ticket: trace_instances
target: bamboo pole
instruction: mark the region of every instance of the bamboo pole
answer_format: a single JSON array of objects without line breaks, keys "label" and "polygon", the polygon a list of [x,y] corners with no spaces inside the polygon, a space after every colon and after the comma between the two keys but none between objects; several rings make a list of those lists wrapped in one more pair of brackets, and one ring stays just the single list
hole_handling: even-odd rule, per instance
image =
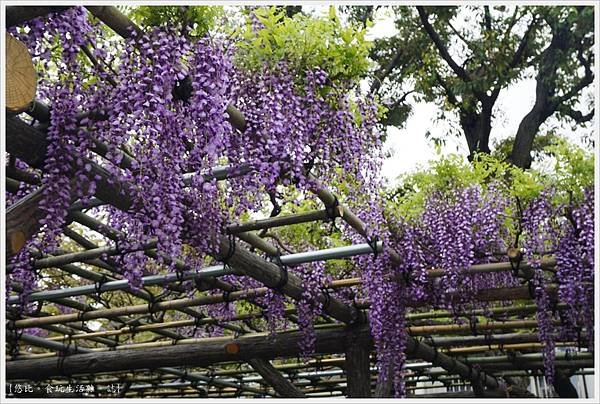
[{"label": "bamboo pole", "polygon": [[[450,354],[454,354],[458,355],[483,352],[487,352],[491,350],[503,350],[507,351],[512,350],[541,350],[545,345],[541,343],[534,342],[532,343],[504,344],[495,344],[475,346],[455,348],[450,348],[442,349],[442,351]],[[560,347],[577,346],[579,342],[575,341],[570,342],[555,342],[555,347]]]},{"label": "bamboo pole", "polygon": [[[151,307],[145,304],[107,309],[102,309],[81,313],[77,313],[47,317],[22,319],[15,322],[16,328],[26,328],[49,324],[57,324],[75,321],[83,321],[100,318],[112,318],[116,316],[151,313],[194,306],[222,303],[226,300],[231,301],[261,297],[268,291],[267,287],[230,292],[228,296],[218,295],[205,296],[191,299],[177,299],[167,302],[160,302]],[[486,301],[500,300],[501,301],[519,298],[528,298],[529,291],[526,287],[489,289],[481,291],[476,295],[478,299]],[[423,326],[414,328],[414,334],[420,334],[433,332],[444,333],[471,331],[471,324],[455,325],[446,325]],[[269,274],[263,274],[266,283],[270,283],[272,287],[278,283],[279,269],[273,264],[267,263],[271,266]],[[480,331],[488,329],[505,329],[516,326],[509,322],[501,323],[477,324],[476,329]],[[297,300],[301,294],[299,281],[293,274],[288,274],[288,282],[290,278],[296,283],[288,289],[293,289],[296,296],[291,296]],[[245,257],[234,264],[242,268],[249,262],[256,263],[256,258],[245,252]],[[337,310],[345,310],[336,300],[329,298],[329,306]],[[352,322],[352,316],[357,316],[351,311],[342,312],[348,322]],[[535,327],[537,323],[533,322],[522,322],[520,327]],[[556,294],[557,285],[548,285],[547,290],[552,294]],[[326,301],[325,297],[321,296],[322,301]],[[514,297],[522,295],[526,297]],[[335,285],[335,281],[330,284]],[[362,307],[368,307],[368,304]],[[222,244],[221,248],[225,248]]]},{"label": "bamboo pole", "polygon": [[[238,224],[231,225],[227,227],[227,231],[232,234],[265,229],[309,222],[329,220],[330,218],[328,211],[324,209],[325,210],[315,210],[307,212],[303,212],[284,216],[280,216],[257,220],[254,220]],[[334,209],[331,213],[336,217],[342,214],[342,209]]]},{"label": "bamboo pole", "polygon": [[135,314],[144,314],[193,306],[221,303],[226,300],[231,301],[246,299],[263,296],[269,288],[265,287],[241,291],[231,292],[226,298],[222,294],[205,296],[189,299],[178,299],[157,303],[152,306],[145,304],[97,310],[79,313],[65,314],[39,318],[28,318],[15,321],[15,328],[27,328],[50,324],[58,324],[76,321],[85,321],[93,319],[106,318],[113,318],[119,316],[125,316]]}]

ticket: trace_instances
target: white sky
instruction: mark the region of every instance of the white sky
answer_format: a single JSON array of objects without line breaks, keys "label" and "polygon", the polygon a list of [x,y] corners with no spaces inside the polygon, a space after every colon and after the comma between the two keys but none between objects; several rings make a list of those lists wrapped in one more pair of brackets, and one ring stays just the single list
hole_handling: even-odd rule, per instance
[{"label": "white sky", "polygon": [[[437,157],[434,144],[425,138],[425,132],[430,131],[433,137],[446,139],[446,144],[441,150],[441,154],[458,153],[467,156],[468,149],[464,136],[459,138],[448,136],[444,136],[447,131],[447,125],[435,122],[438,108],[435,104],[422,102],[417,103],[413,102],[413,111],[403,129],[389,127],[385,147],[391,154],[382,167],[382,172],[391,186],[399,175],[418,169],[418,165],[424,165]],[[536,83],[534,77],[521,80],[502,90],[494,108],[497,114],[492,124],[492,130],[490,138],[490,147],[496,141],[516,134],[520,121],[529,112],[535,101],[535,89]],[[394,35],[397,31],[394,25],[393,15],[387,15],[380,9],[375,16],[374,26],[368,31],[368,38],[373,39]],[[542,128],[550,126],[559,126],[570,139],[578,143],[582,135],[589,131],[590,126],[585,129],[572,130],[569,125],[559,124],[556,119],[550,118]],[[327,12],[327,6],[304,6],[303,11],[322,15]],[[463,24],[457,22],[458,28]]]}]

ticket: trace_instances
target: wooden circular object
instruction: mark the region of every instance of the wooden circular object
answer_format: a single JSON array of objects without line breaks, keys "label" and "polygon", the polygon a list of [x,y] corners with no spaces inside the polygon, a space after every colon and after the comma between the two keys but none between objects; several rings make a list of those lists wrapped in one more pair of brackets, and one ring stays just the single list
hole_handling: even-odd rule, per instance
[{"label": "wooden circular object", "polygon": [[228,354],[237,354],[239,351],[239,345],[235,343],[228,343],[227,345],[226,343],[225,349]]},{"label": "wooden circular object", "polygon": [[37,85],[37,79],[32,60],[27,48],[23,43],[12,36],[8,33],[5,34],[6,42],[6,88],[5,92],[6,98],[6,108],[9,113],[18,113],[27,109],[34,99]]}]

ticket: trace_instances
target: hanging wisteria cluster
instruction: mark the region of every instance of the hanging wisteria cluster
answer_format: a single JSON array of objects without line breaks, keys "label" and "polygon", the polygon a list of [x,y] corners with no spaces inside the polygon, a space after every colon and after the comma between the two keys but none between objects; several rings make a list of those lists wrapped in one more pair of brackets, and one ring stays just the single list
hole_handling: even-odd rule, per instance
[{"label": "hanging wisteria cluster", "polygon": [[[327,72],[317,68],[306,71],[301,79],[290,73],[285,62],[253,72],[234,65],[232,55],[236,47],[209,37],[191,41],[173,28],[159,27],[120,42],[121,54],[109,56],[105,42],[95,42],[100,28],[89,21],[84,8],[79,7],[27,23],[27,32],[12,31],[26,42],[46,70],[58,76],[41,84],[41,94],[53,107],[47,135],[49,145],[40,185],[43,191],[41,231],[12,261],[11,280],[20,280],[23,298],[36,287],[37,278],[32,268],[32,257],[56,250],[70,205],[76,200],[87,203],[101,180],[94,167],[102,168],[113,183],[130,184],[122,193],[130,199],[127,211],[108,206],[97,209],[115,230],[119,266],[133,288],[142,288],[142,276],[160,270],[176,271],[174,261],[161,257],[179,257],[194,268],[218,261],[216,235],[223,234],[226,226],[241,215],[265,210],[267,194],[275,212],[286,188],[316,191],[318,180],[335,184],[350,182],[354,185],[345,191],[352,209],[366,224],[366,240],[374,246],[379,239],[386,246],[382,253],[352,258],[364,285],[366,296],[337,295],[347,301],[365,296],[370,300],[369,321],[377,352],[380,381],[392,378],[396,396],[405,395],[403,377],[408,337],[406,315],[409,307],[450,310],[457,321],[464,321],[458,313],[489,306],[474,297],[489,286],[510,287],[522,284],[517,272],[468,273],[469,266],[500,261],[509,246],[521,248],[534,276],[528,280],[538,309],[539,337],[544,347],[545,375],[553,381],[555,340],[586,331],[588,348],[593,350],[594,191],[585,189],[583,200],[555,207],[552,191],[545,191],[528,203],[522,214],[519,242],[507,228],[507,216],[515,203],[500,183],[456,187],[427,194],[422,214],[415,218],[391,218],[384,215],[384,201],[381,195],[382,136],[376,129],[377,103],[365,98],[352,99],[348,88],[331,89]],[[323,263],[313,263],[289,268],[302,279],[305,292],[297,303],[298,323],[304,336],[300,348],[305,358],[315,350],[314,323],[324,307],[318,297],[329,280]],[[287,301],[279,291],[272,290],[253,301],[263,308],[269,333],[287,325],[284,316]],[[219,182],[208,174],[212,167],[228,163],[232,173],[249,166],[251,173]],[[224,322],[235,316],[235,304],[228,302],[207,308],[211,317]],[[228,105],[236,105],[246,117],[245,130],[233,129],[226,112]],[[566,313],[555,312],[547,287],[551,283],[558,283],[558,299],[567,305]],[[224,278],[240,289],[262,286],[255,280],[242,276]],[[542,259],[553,252],[556,257],[556,275],[543,271]],[[59,63],[52,67],[50,46],[56,36],[62,52]],[[159,266],[150,264],[143,250],[148,244],[157,248]],[[343,227],[344,234],[355,243],[365,242],[365,237]],[[81,47],[87,47],[97,62],[82,63]],[[444,271],[442,276],[432,279],[427,275],[432,268]],[[561,336],[554,333],[553,321],[561,319]],[[95,152],[98,142],[107,148],[101,156]]]},{"label": "hanging wisteria cluster", "polygon": [[[133,288],[142,288],[141,277],[160,268],[149,264],[143,247],[150,245],[158,249],[158,261],[173,271],[174,261],[163,262],[162,256],[178,257],[191,248],[195,254],[216,256],[215,235],[223,232],[226,224],[244,212],[254,212],[264,209],[264,192],[272,194],[275,202],[282,187],[292,185],[300,189],[316,187],[310,175],[317,172],[323,179],[353,175],[360,177],[365,169],[357,155],[368,155],[371,147],[379,142],[379,134],[373,130],[375,105],[352,101],[344,89],[326,90],[327,73],[318,69],[306,72],[303,86],[298,87],[283,62],[277,69],[258,72],[233,67],[230,46],[209,37],[192,42],[172,28],[158,27],[142,34],[133,30],[129,39],[114,45],[121,49],[118,59],[109,65],[105,42],[95,43],[98,27],[88,21],[85,8],[76,8],[27,23],[26,33],[13,31],[23,38],[48,70],[59,69],[58,77],[43,83],[45,99],[52,104],[52,118],[48,131],[49,146],[42,184],[44,191],[43,209],[48,213],[37,249],[47,253],[55,249],[71,203],[78,198],[85,204],[94,193],[99,179],[91,174],[98,165],[108,172],[109,182],[128,185],[123,194],[130,202],[127,210],[101,206],[97,211],[108,217],[108,225],[116,231],[117,263]],[[324,267],[318,263],[292,269],[304,279],[306,292],[298,304],[300,326],[305,334],[301,350],[308,356],[314,347],[313,321],[323,308],[316,298],[324,283]],[[14,274],[27,281],[23,296],[35,287],[35,273],[31,271],[30,248],[13,258]],[[214,166],[227,163],[233,174],[242,167],[252,167],[251,174],[221,183],[207,175]],[[232,128],[225,109],[233,103],[244,113],[247,125],[243,132]],[[266,311],[272,331],[282,315],[284,300],[277,292],[265,298],[279,308]],[[58,65],[54,66],[48,48],[56,36],[64,54]],[[235,304],[212,309],[215,317],[226,319]],[[82,47],[92,48],[92,64],[82,63]],[[94,152],[96,143],[102,143],[105,150],[101,158]],[[84,78],[90,76],[99,78],[91,81]],[[247,281],[239,287],[251,286]]]},{"label": "hanging wisteria cluster", "polygon": [[[405,315],[408,307],[420,307],[426,310],[445,309],[454,314],[456,323],[477,322],[477,317],[460,318],[472,309],[489,309],[489,304],[476,298],[477,292],[494,287],[512,287],[527,283],[538,308],[536,316],[539,326],[539,340],[543,344],[545,375],[551,385],[554,375],[555,341],[559,339],[570,340],[578,338],[583,330],[587,331],[587,343],[581,343],[593,351],[593,321],[594,317],[593,282],[594,237],[593,222],[593,190],[585,190],[583,201],[566,206],[554,207],[552,190],[546,190],[528,204],[522,214],[501,184],[493,183],[485,187],[474,185],[435,191],[426,198],[423,211],[417,218],[399,220],[381,217],[382,206],[371,205],[371,210],[357,209],[372,231],[368,239],[377,234],[399,254],[395,261],[387,251],[374,258],[363,256],[353,258],[361,273],[370,302],[369,320],[378,354],[379,378],[384,379],[392,376],[395,396],[404,396],[403,369],[406,359],[405,351],[407,339]],[[505,261],[508,246],[515,246],[515,233],[508,230],[506,220],[510,211],[515,212],[514,222],[522,222],[517,244],[533,271],[533,278],[528,280],[518,277],[518,263],[513,272],[469,273],[471,265]],[[564,311],[558,311],[547,291],[547,286],[552,283],[559,283],[558,299],[569,307]],[[556,276],[542,270],[542,259],[550,257],[556,251]],[[427,274],[430,269],[442,269],[442,277],[430,279]],[[560,319],[561,324],[558,328],[552,324]],[[354,235],[354,242],[360,242],[360,238]]]}]

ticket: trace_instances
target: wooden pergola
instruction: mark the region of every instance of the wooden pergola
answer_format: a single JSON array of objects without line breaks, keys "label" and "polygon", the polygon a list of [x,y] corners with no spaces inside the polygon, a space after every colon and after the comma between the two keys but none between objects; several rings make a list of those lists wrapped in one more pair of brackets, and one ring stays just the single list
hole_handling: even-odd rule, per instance
[{"label": "wooden pergola", "polygon": [[[389,397],[392,393],[392,382],[377,385],[374,349],[366,313],[369,308],[368,300],[358,300],[351,306],[331,296],[328,291],[360,285],[360,278],[334,279],[318,297],[325,312],[316,328],[316,352],[309,362],[298,360],[300,333],[296,328],[271,336],[248,321],[262,316],[263,307],[255,300],[272,287],[296,301],[303,294],[302,280],[252,250],[277,258],[280,250],[255,231],[314,221],[342,220],[364,238],[366,244],[280,256],[281,260],[292,264],[371,253],[386,247],[368,240],[366,225],[324,185],[315,193],[324,206],[320,210],[229,225],[228,235],[215,235],[220,248],[216,257],[228,257],[227,267],[196,270],[177,258],[158,253],[154,242],[138,246],[148,257],[174,263],[179,273],[148,278],[145,282],[171,298],[158,300],[148,290],[132,290],[121,276],[117,262],[112,257],[120,253],[116,248],[99,246],[70,227],[73,223],[116,241],[123,235],[85,212],[92,206],[111,205],[124,211],[131,206],[130,184],[111,181],[109,172],[91,160],[92,174],[101,177],[91,204],[82,204],[74,195],[63,234],[81,247],[79,251],[37,256],[34,267],[41,274],[58,271],[88,281],[90,285],[51,291],[35,291],[30,297],[40,305],[37,314],[20,318],[7,306],[7,334],[8,344],[6,378],[12,383],[92,384],[94,392],[61,392],[59,396],[86,397],[316,397],[320,396]],[[409,337],[407,349],[406,385],[409,397],[529,397],[534,396],[518,384],[518,378],[540,373],[544,366],[537,333],[536,308],[532,302],[526,305],[500,305],[489,310],[498,319],[487,323],[452,324],[452,312],[416,310],[408,315]],[[6,119],[6,151],[36,169],[43,168],[47,145],[44,127],[52,113],[47,106],[35,100],[27,113],[43,125],[32,126],[16,115]],[[41,190],[36,190],[6,209],[7,257],[14,256],[39,229]],[[592,353],[584,351],[556,356],[557,378],[567,380],[570,374],[589,374],[594,365]],[[141,29],[114,7],[86,7],[92,14],[124,38]],[[224,321],[209,317],[200,309],[206,305],[241,299],[254,305],[256,311]],[[474,299],[482,301],[533,300],[528,286],[489,289],[480,291]],[[104,308],[75,300],[78,295],[100,298],[103,293],[127,294],[148,303]],[[12,7],[6,7],[7,28],[66,7]],[[471,266],[469,273],[514,271],[521,254],[507,251],[506,262]],[[7,168],[7,191],[16,192],[22,182],[37,185],[40,180],[26,171],[11,167]],[[191,173],[221,180],[251,172],[251,167],[216,167],[203,173]],[[220,278],[224,273],[250,276],[265,286],[242,291]],[[189,338],[180,327],[220,326],[226,331],[223,337]],[[199,292],[220,288],[224,294],[187,296],[178,283],[191,279]],[[231,105],[227,110],[233,127],[242,132],[246,128],[243,114]],[[72,314],[53,314],[44,310],[44,304],[58,304],[73,309]],[[516,273],[525,280],[532,278],[528,264],[521,261]],[[85,322],[103,318],[106,328],[91,330]],[[51,337],[29,335],[27,328],[47,329]],[[103,157],[109,148],[97,140],[94,152]],[[164,312],[178,312],[181,320],[163,321]],[[298,322],[294,307],[284,313],[292,323]],[[123,152],[122,168],[129,166],[134,159]],[[556,300],[558,285],[548,285],[548,293]],[[558,344],[578,347],[585,338]],[[544,262],[544,268],[551,271],[557,262],[551,259]],[[427,275],[433,279],[444,274],[432,268]],[[427,389],[442,387],[447,392],[427,394]],[[463,314],[467,319],[484,313],[477,310]],[[397,252],[389,251],[393,260],[398,260]],[[118,393],[110,386],[119,385]],[[556,301],[557,310],[564,307]]]}]

